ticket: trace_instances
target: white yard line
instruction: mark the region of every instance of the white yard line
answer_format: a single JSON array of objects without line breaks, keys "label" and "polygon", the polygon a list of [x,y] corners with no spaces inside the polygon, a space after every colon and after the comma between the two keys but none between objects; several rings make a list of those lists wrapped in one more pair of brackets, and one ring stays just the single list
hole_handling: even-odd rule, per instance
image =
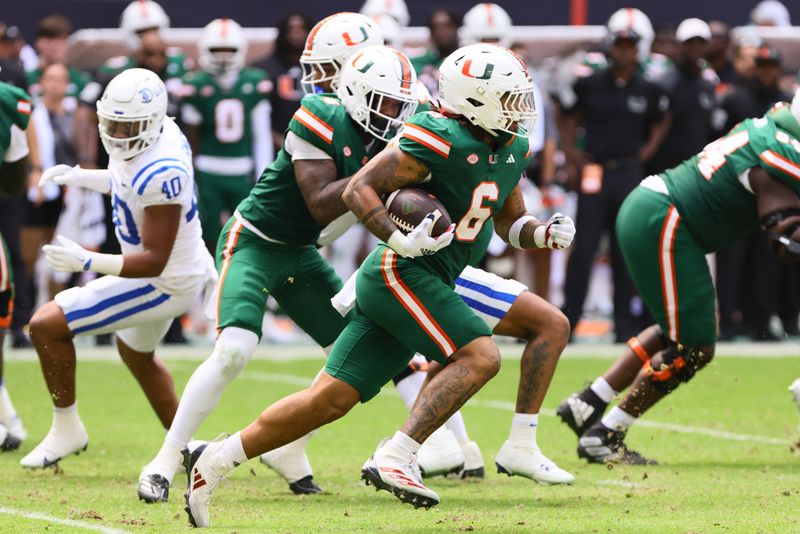
[{"label": "white yard line", "polygon": [[[782,439],[765,436],[748,434],[741,434],[704,427],[684,425],[647,420],[638,420],[635,425],[655,429],[693,435],[702,435],[725,440],[785,446],[789,443],[789,439]],[[287,374],[278,374],[254,371],[245,371],[239,378],[264,382],[280,383],[304,387],[310,385],[313,378]],[[499,410],[513,413],[515,409],[515,403],[507,401],[476,399],[468,400],[468,406]],[[544,416],[551,417],[557,416],[554,409],[543,408],[539,414]],[[382,395],[398,396],[395,389],[388,387],[382,390]]]},{"label": "white yard line", "polygon": [[[800,342],[783,342],[781,343],[718,343],[716,351],[716,358],[758,357],[763,358],[800,358]],[[263,344],[256,349],[254,359],[275,361],[324,360],[326,356],[318,346],[309,344],[285,345]],[[618,356],[622,353],[624,345],[602,344],[574,344],[568,346],[562,355],[563,359],[606,359]],[[198,344],[186,346],[162,346],[157,349],[159,356],[166,360],[202,361],[208,357],[212,350],[211,345]],[[107,361],[119,359],[115,347],[99,347],[77,346],[78,358],[83,361]],[[7,348],[4,352],[5,361],[38,361],[35,351],[31,349],[13,349]],[[501,339],[497,341],[504,360],[518,360],[524,347],[521,343],[510,343]]]},{"label": "white yard line", "polygon": [[22,510],[14,508],[0,507],[0,515],[8,515],[43,521],[50,523],[87,530],[101,532],[105,534],[124,534],[126,531],[120,529],[103,526],[81,521],[60,518],[42,513]]}]

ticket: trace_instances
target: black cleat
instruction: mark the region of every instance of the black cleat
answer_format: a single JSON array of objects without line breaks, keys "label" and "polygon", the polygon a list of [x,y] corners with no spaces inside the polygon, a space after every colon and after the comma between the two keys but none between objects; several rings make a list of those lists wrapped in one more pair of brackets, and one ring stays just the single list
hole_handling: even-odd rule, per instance
[{"label": "black cleat", "polygon": [[585,459],[590,463],[616,463],[634,465],[658,465],[657,461],[645,457],[639,453],[628,449],[624,442],[626,432],[611,429],[598,422],[590,427],[580,438],[577,450],[578,456]]},{"label": "black cleat", "polygon": [[289,484],[289,488],[295,495],[315,494],[323,493],[323,490],[313,482],[313,475],[309,475]]},{"label": "black cleat", "polygon": [[462,480],[469,479],[485,479],[485,470],[483,466],[475,469],[465,469],[460,472],[460,477]]},{"label": "black cleat", "polygon": [[591,389],[587,387],[583,391],[573,394],[562,402],[561,402],[556,411],[560,419],[572,429],[578,437],[581,437],[592,425],[600,420],[607,406],[607,404],[594,393]]},{"label": "black cleat", "polygon": [[21,441],[19,438],[9,433],[0,445],[0,451],[12,451],[16,450],[20,447]]},{"label": "black cleat", "polygon": [[170,483],[167,479],[158,474],[153,474],[140,477],[137,493],[140,500],[148,504],[168,501]]}]

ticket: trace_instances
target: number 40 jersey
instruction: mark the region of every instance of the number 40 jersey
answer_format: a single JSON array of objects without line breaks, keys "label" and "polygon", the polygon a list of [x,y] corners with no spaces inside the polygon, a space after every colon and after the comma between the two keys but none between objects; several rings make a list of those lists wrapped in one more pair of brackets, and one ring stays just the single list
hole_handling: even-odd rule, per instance
[{"label": "number 40 jersey", "polygon": [[172,119],[166,116],[160,137],[154,145],[130,160],[124,161],[110,160],[108,168],[111,173],[111,194],[116,235],[124,254],[144,251],[141,236],[145,209],[150,206],[176,204],[181,206],[180,224],[168,262],[156,282],[166,291],[180,291],[190,288],[199,282],[198,277],[205,281],[213,263],[204,245],[195,196],[194,176],[191,151],[186,138]]}]

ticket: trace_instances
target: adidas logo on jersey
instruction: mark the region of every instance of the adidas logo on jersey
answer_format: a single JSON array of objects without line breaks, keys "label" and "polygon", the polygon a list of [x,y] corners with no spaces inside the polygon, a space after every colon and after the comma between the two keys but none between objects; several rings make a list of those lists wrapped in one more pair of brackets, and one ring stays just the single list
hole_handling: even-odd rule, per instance
[{"label": "adidas logo on jersey", "polygon": [[514,154],[509,154],[508,159],[507,157],[506,163],[515,163],[515,159],[513,155]]}]

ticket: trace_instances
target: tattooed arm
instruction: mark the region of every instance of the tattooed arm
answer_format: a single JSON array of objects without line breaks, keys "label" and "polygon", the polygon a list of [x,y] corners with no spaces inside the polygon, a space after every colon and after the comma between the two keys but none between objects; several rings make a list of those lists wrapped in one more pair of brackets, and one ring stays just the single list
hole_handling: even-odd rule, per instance
[{"label": "tattooed arm", "polygon": [[394,146],[390,146],[381,152],[353,176],[345,189],[343,198],[345,203],[369,231],[386,243],[393,233],[398,230],[397,226],[392,222],[380,196],[398,189],[418,183],[425,179],[430,173],[427,167],[414,157]]},{"label": "tattooed arm", "polygon": [[309,211],[313,218],[321,225],[325,226],[349,210],[342,200],[342,194],[348,183],[347,179],[337,179],[337,171],[334,161],[329,159],[313,159],[309,160],[301,159],[293,162],[297,182]]}]

